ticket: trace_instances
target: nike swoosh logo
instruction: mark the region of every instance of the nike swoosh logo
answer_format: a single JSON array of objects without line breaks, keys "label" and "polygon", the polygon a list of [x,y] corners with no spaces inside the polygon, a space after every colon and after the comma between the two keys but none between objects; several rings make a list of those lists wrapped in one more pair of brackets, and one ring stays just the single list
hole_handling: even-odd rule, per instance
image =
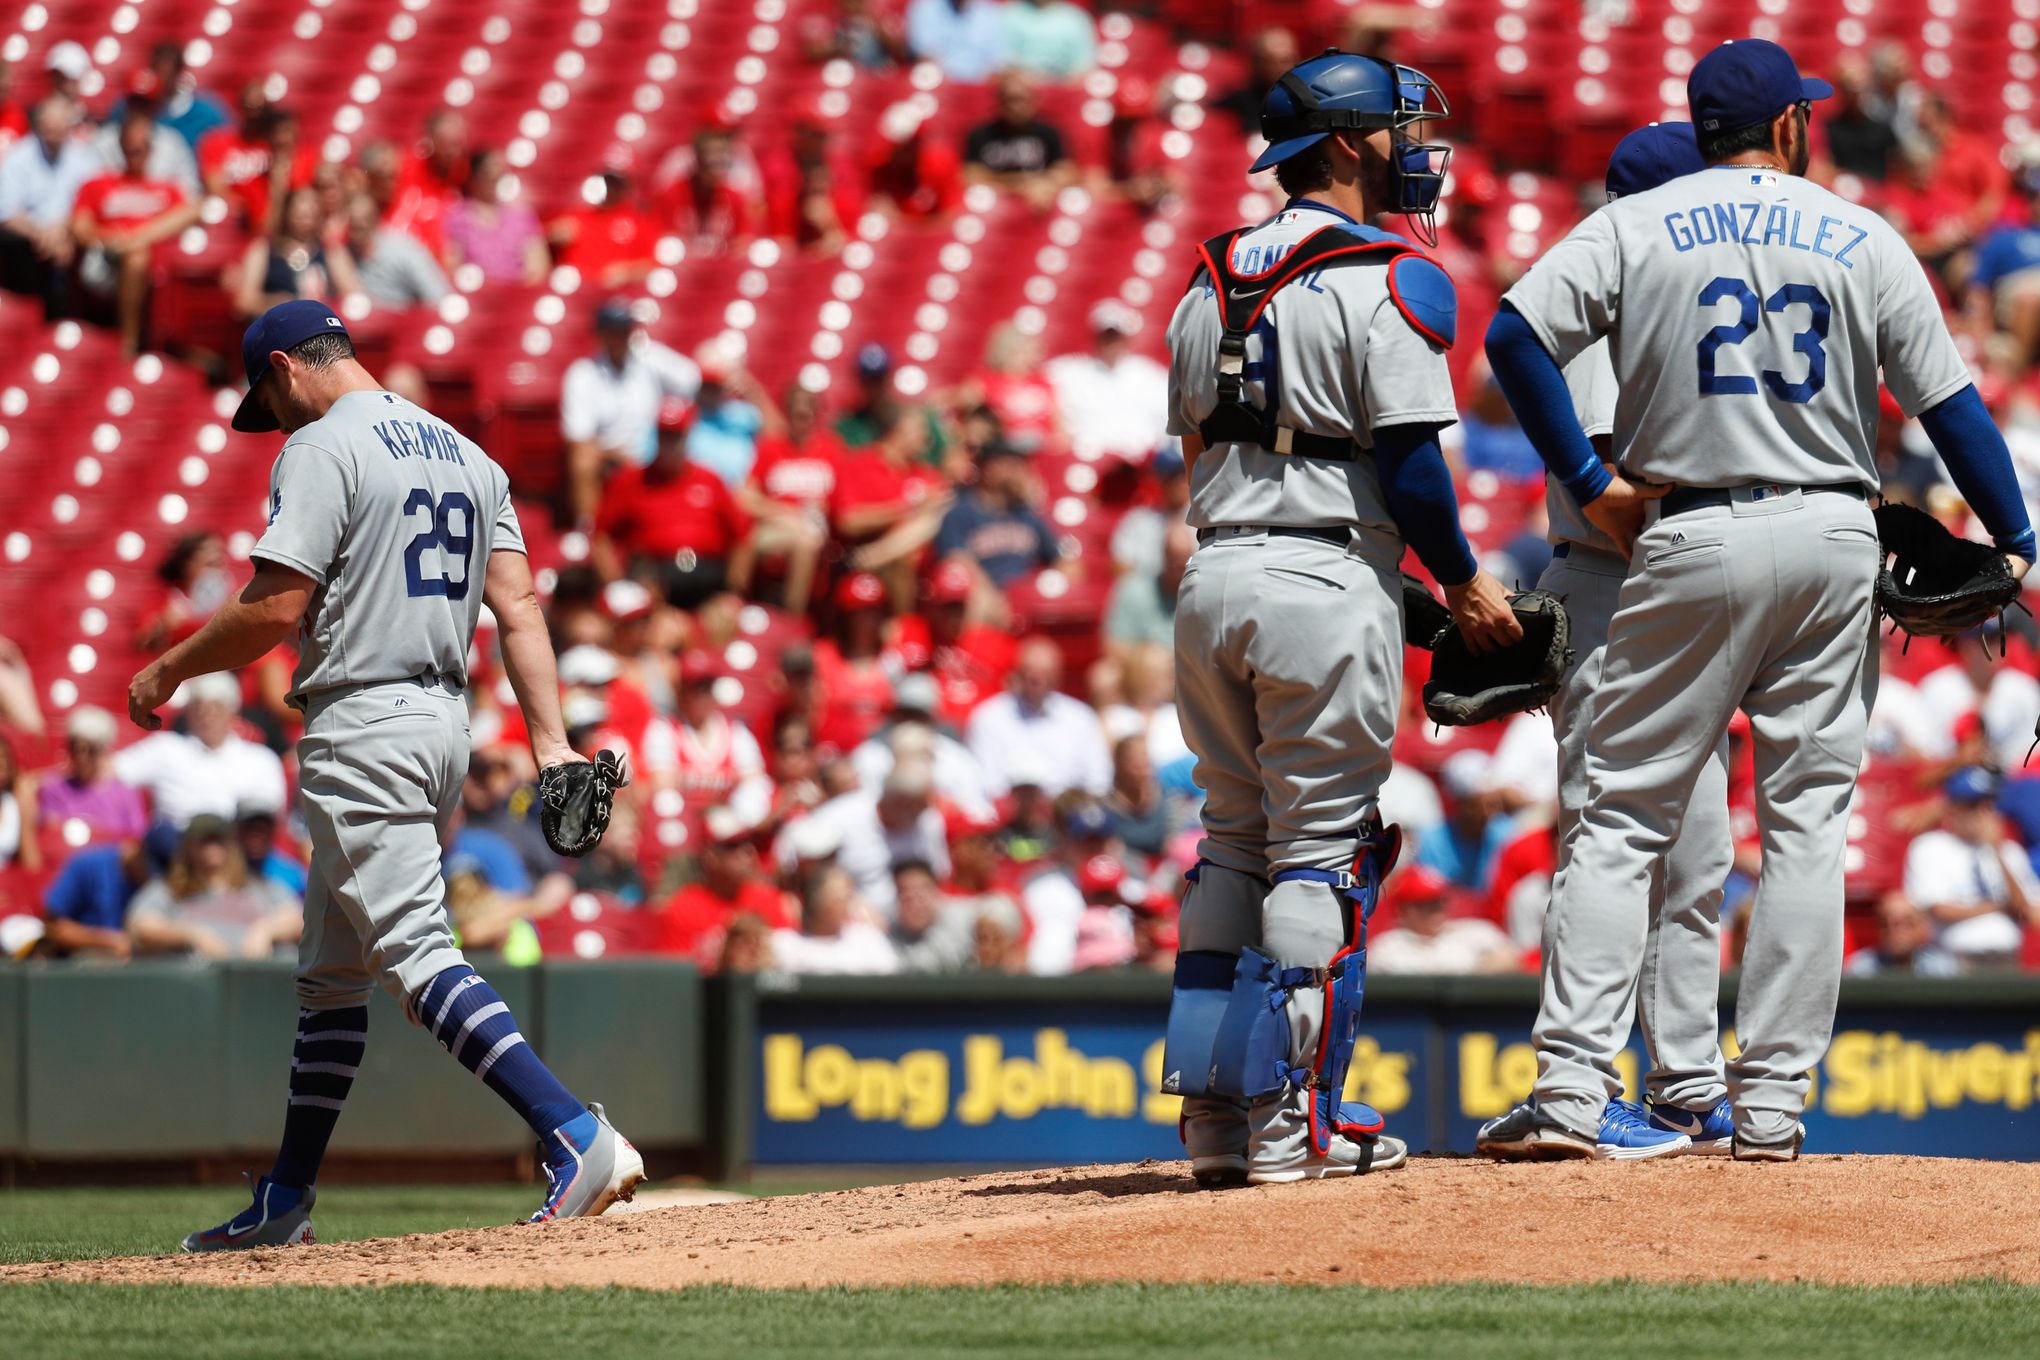
[{"label": "nike swoosh logo", "polygon": [[1703,1130],[1703,1122],[1700,1117],[1684,1112],[1675,1115],[1660,1111],[1653,1114],[1657,1122],[1670,1130],[1692,1136],[1698,1136]]},{"label": "nike swoosh logo", "polygon": [[1245,290],[1228,289],[1227,295],[1230,300],[1239,301],[1257,296],[1266,290],[1257,288]]}]

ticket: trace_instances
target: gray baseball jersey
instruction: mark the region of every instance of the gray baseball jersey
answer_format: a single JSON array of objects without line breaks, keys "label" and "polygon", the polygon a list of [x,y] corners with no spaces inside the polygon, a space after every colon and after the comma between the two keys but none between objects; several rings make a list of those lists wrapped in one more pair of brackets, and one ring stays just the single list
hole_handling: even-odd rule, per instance
[{"label": "gray baseball jersey", "polygon": [[302,623],[292,702],[300,707],[321,690],[435,674],[465,685],[466,660],[483,600],[483,584],[491,551],[524,549],[505,474],[479,447],[439,419],[393,393],[378,390],[347,393],[321,418],[288,438],[272,469],[269,525],[252,554],[303,573],[319,584]]},{"label": "gray baseball jersey", "polygon": [[[1589,438],[1611,434],[1614,427],[1616,384],[1607,341],[1599,340],[1580,353],[1562,370],[1578,422]],[[1618,552],[1612,540],[1589,521],[1575,501],[1555,479],[1546,477],[1546,498],[1549,541],[1554,544],[1569,542],[1612,554]]]},{"label": "gray baseball jersey", "polygon": [[1765,483],[1818,484],[1855,480],[1875,490],[1879,373],[1909,417],[1931,407],[1971,382],[1920,264],[1883,218],[1804,179],[1760,168],[1719,166],[1616,201],[1585,219],[1505,295],[1561,366],[1606,336],[1617,393],[1613,429],[1616,460],[1641,478],[1703,488]]},{"label": "gray baseball jersey", "polygon": [[[1372,430],[1405,423],[1452,424],[1458,417],[1444,349],[1418,333],[1394,304],[1385,266],[1327,269],[1296,280],[1277,293],[1246,340],[1245,397],[1255,408],[1265,407],[1272,386],[1284,424],[1304,432],[1351,438],[1360,449],[1372,448]],[[1344,461],[1292,457],[1251,445],[1228,443],[1207,451],[1192,463],[1191,525],[1200,528],[1237,525],[1341,527],[1357,523],[1400,534],[1384,502],[1372,459]],[[1218,347],[1223,328],[1210,279],[1201,275],[1179,304],[1169,325],[1169,432],[1192,434],[1217,406]],[[1312,232],[1352,220],[1330,209],[1294,204],[1237,239],[1232,266],[1245,272],[1267,269]]]}]

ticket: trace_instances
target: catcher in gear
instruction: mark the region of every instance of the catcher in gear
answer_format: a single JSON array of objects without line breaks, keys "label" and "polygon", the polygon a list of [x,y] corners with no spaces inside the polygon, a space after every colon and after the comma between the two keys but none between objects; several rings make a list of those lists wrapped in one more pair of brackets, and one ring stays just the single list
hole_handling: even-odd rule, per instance
[{"label": "catcher in gear", "polygon": [[428,412],[381,387],[357,359],[343,319],[319,301],[298,299],[272,308],[250,326],[242,343],[249,391],[232,423],[239,432],[285,431],[272,472],[268,527],[253,548],[254,578],[197,632],[143,669],[131,682],[130,715],[145,728],[161,725],[154,712],[185,678],[247,665],[294,636],[299,656],[289,701],[304,713],[299,782],[312,854],[296,980],[297,1029],[280,1150],[245,1211],[183,1240],[186,1251],[215,1251],[310,1242],[315,1179],[366,1048],[370,995],[378,986],[517,1113],[538,1137],[551,1188],[531,1221],[598,1214],[644,1179],[643,1160],[600,1111],[573,1096],[531,1049],[508,1006],[463,956],[444,897],[440,843],[459,808],[471,750],[466,663],[484,602],[496,617],[503,663],[548,788],[545,832],[556,849],[579,854],[599,841],[619,772],[610,761],[585,762],[566,741],[553,651],[505,475],[480,447]]},{"label": "catcher in gear", "polygon": [[603,748],[592,761],[579,760],[551,765],[541,770],[538,785],[541,801],[541,829],[550,848],[559,855],[583,857],[599,845],[610,821],[615,792],[629,782],[626,764],[615,752]]},{"label": "catcher in gear", "polygon": [[1350,1175],[1400,1166],[1408,1151],[1375,1109],[1344,1097],[1360,1018],[1367,920],[1400,842],[1376,810],[1401,705],[1401,559],[1408,544],[1447,590],[1451,615],[1477,650],[1516,640],[1522,630],[1498,582],[1476,567],[1436,437],[1457,415],[1445,353],[1457,330],[1451,280],[1404,239],[1368,224],[1385,212],[1407,213],[1422,233],[1442,191],[1444,149],[1415,140],[1445,101],[1423,73],[1378,59],[1331,51],[1287,71],[1266,99],[1262,129],[1270,145],[1255,168],[1273,167],[1289,201],[1269,219],[1207,241],[1170,325],[1169,430],[1183,438],[1199,545],[1183,573],[1175,618],[1179,713],[1205,795],[1201,857],[1184,902],[1161,1090],[1183,1096],[1182,1134],[1197,1180],[1208,1185]]}]

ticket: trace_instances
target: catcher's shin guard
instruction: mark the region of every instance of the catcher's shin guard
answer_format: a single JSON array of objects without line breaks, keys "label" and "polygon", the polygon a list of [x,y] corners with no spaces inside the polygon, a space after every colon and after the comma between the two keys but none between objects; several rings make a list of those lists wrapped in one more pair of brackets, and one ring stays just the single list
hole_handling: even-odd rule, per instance
[{"label": "catcher's shin guard", "polygon": [[1345,944],[1324,967],[1284,967],[1257,949],[1245,949],[1240,957],[1214,1047],[1210,1086],[1213,1093],[1253,1102],[1297,1087],[1308,1094],[1310,1145],[1320,1156],[1327,1152],[1335,1135],[1358,1137],[1379,1133],[1385,1120],[1368,1105],[1341,1100],[1357,1035],[1364,986],[1366,925],[1378,900],[1380,884],[1400,849],[1399,831],[1390,827],[1367,839],[1351,871],[1291,870],[1274,875],[1274,882],[1314,882],[1331,887],[1350,904]]}]

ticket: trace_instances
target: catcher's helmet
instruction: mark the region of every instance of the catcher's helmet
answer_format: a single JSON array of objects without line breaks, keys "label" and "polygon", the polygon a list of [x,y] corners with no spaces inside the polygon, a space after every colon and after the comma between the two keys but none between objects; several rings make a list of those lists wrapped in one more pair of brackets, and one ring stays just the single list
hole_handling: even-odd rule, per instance
[{"label": "catcher's helmet", "polygon": [[1450,148],[1408,140],[1405,130],[1414,123],[1450,117],[1449,103],[1435,82],[1419,70],[1380,59],[1331,49],[1288,70],[1264,98],[1260,128],[1269,145],[1251,167],[1253,171],[1265,170],[1311,147],[1335,131],[1392,129],[1396,141],[1390,161],[1390,211],[1400,211],[1418,219],[1422,233],[1435,240],[1432,221],[1441,195]]}]

